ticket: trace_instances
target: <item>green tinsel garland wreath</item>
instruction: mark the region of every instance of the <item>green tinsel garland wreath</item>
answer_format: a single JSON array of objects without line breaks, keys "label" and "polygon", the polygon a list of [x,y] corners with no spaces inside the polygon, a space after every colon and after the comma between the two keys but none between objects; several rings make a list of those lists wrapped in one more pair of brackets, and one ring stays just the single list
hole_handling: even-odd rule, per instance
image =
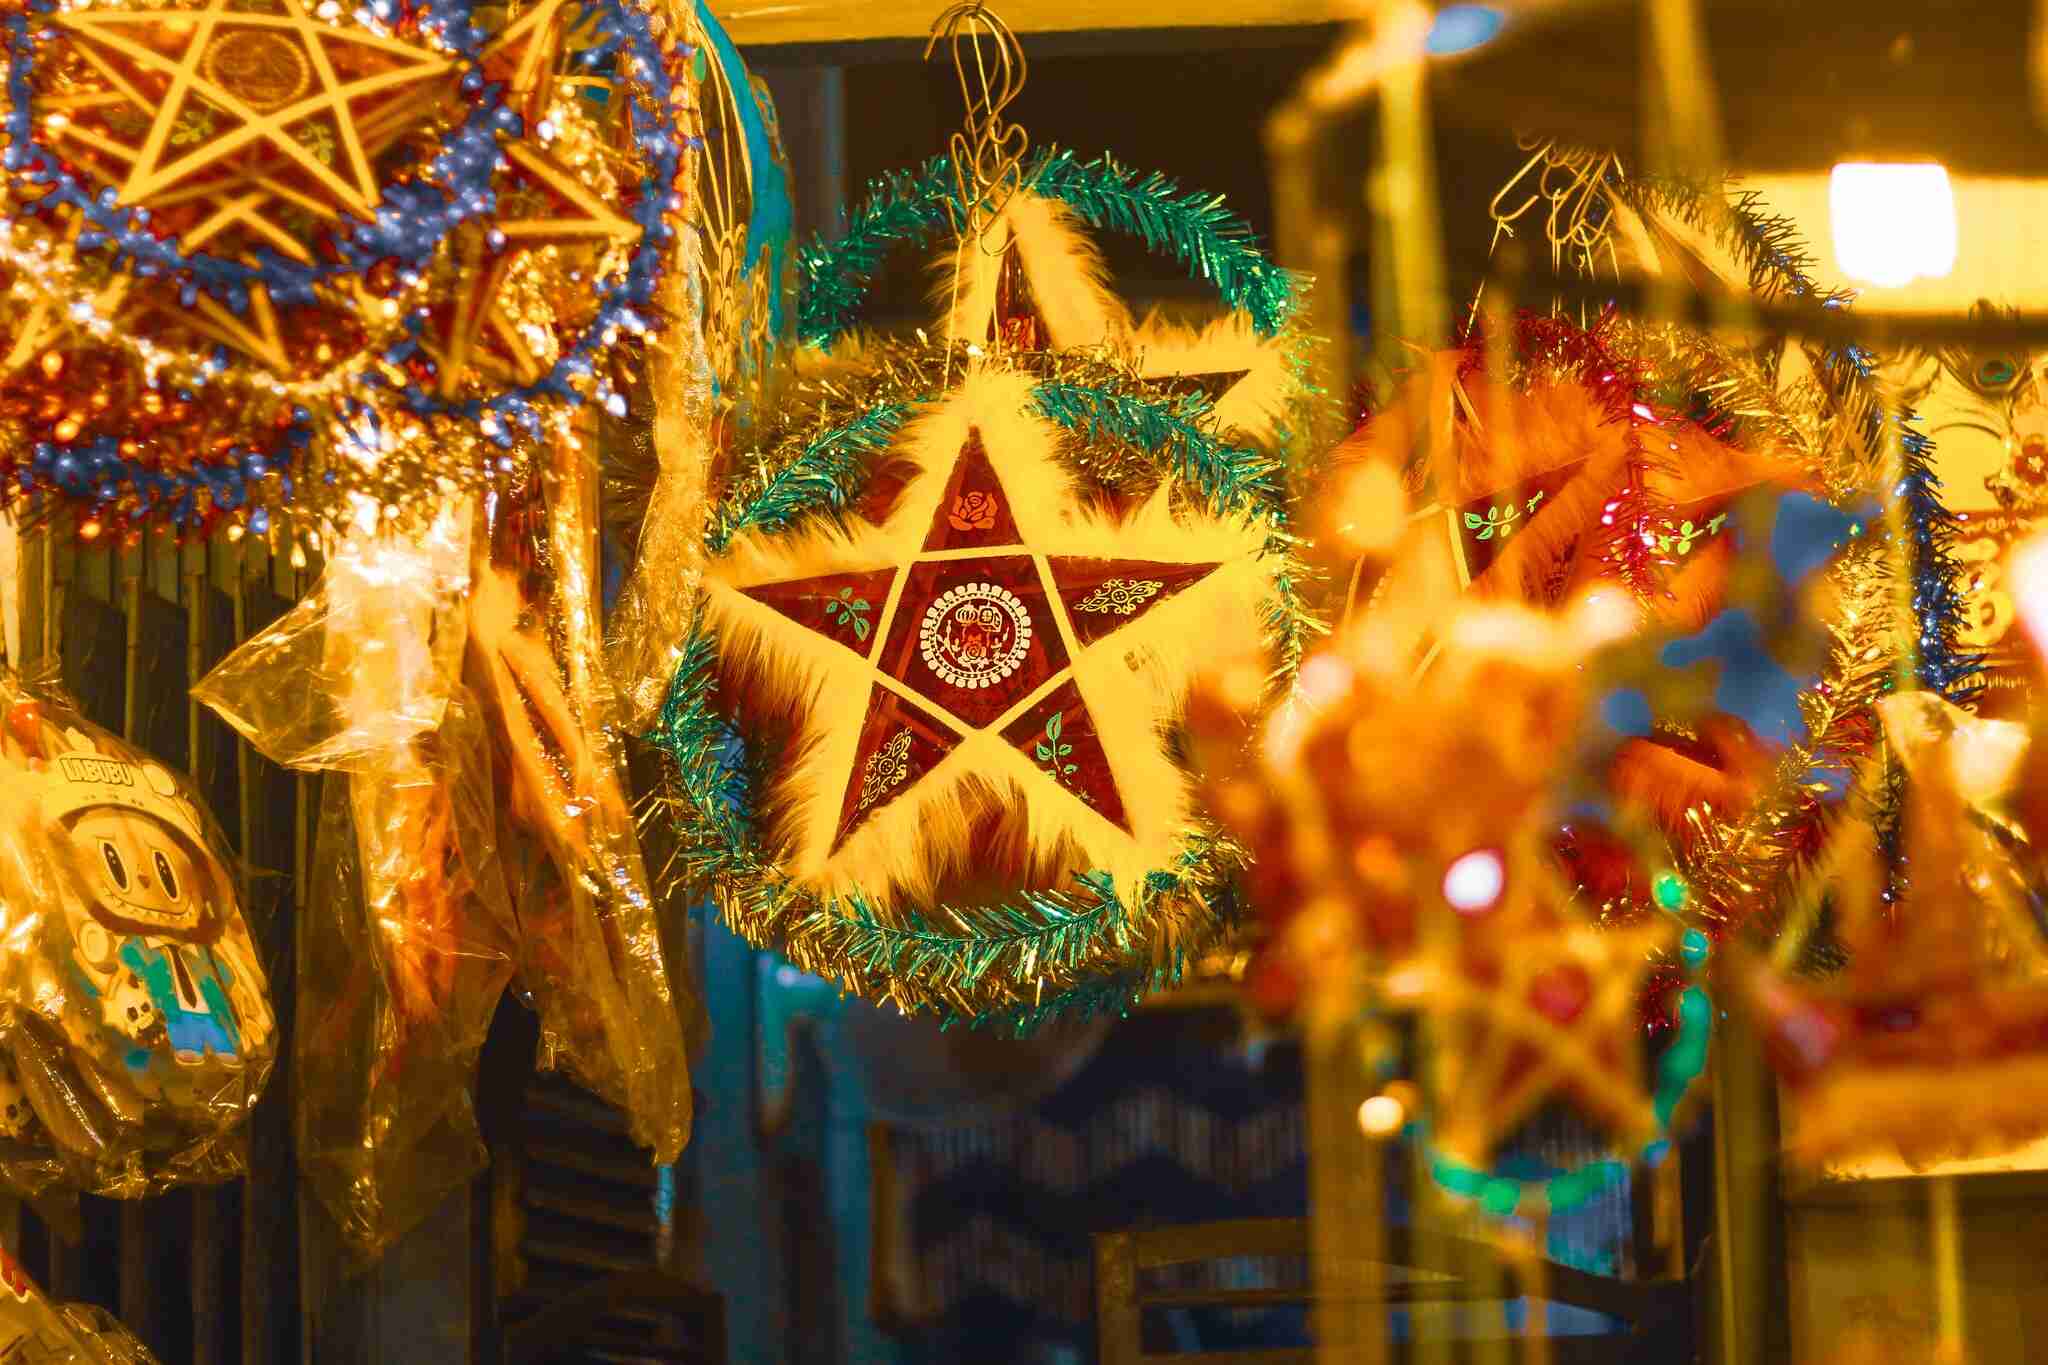
[{"label": "green tinsel garland wreath", "polygon": [[[1151,248],[1171,255],[1192,274],[1213,282],[1228,309],[1246,312],[1261,337],[1279,336],[1297,313],[1306,284],[1300,276],[1274,265],[1263,253],[1250,226],[1225,207],[1222,197],[1183,189],[1158,172],[1140,173],[1106,155],[1086,162],[1068,150],[1049,148],[1036,155],[1024,169],[1024,185],[1032,192],[1064,204],[1092,228],[1138,236]],[[940,155],[913,171],[890,173],[871,182],[866,197],[843,216],[842,231],[834,240],[815,239],[799,252],[798,338],[804,344],[827,348],[854,325],[872,278],[886,255],[899,245],[919,245],[955,228],[962,215],[950,161]]]},{"label": "green tinsel garland wreath", "polygon": [[[795,883],[762,850],[754,809],[757,787],[773,756],[751,750],[717,700],[718,645],[700,615],[688,637],[656,727],[646,738],[671,760],[667,807],[680,836],[677,873],[715,898],[729,923],[755,941],[773,943],[799,965],[863,994],[959,1021],[1029,1030],[1053,1018],[1125,1011],[1148,993],[1179,983],[1188,961],[1234,925],[1229,882],[1245,861],[1242,849],[1210,828],[1193,828],[1170,867],[1151,872],[1133,902],[1099,872],[1079,872],[1070,891],[1026,893],[1008,902],[885,913],[859,893],[827,898]],[[1319,627],[1298,597],[1303,571],[1296,563],[1277,463],[1270,456],[1217,435],[1205,395],[1173,392],[1099,360],[1046,357],[1049,375],[1033,388],[1032,409],[1079,437],[1097,477],[1131,476],[1133,463],[1215,513],[1242,517],[1261,528],[1276,572],[1264,623],[1279,675],[1288,676]],[[889,357],[886,380],[837,389],[813,420],[766,439],[761,463],[712,513],[706,545],[717,554],[742,530],[783,530],[815,517],[837,518],[852,504],[910,413],[940,396],[941,349]],[[1199,910],[1200,932],[1151,954],[1144,949],[1156,906],[1174,897]],[[904,398],[905,385],[931,384]]]}]

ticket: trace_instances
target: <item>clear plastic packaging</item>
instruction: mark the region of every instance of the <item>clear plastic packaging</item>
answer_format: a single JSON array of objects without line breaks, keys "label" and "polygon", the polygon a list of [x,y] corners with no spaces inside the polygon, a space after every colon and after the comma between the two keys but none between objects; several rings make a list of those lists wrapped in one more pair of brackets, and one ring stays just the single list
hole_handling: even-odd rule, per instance
[{"label": "clear plastic packaging", "polygon": [[58,1305],[50,1302],[4,1248],[0,1248],[0,1365],[155,1365],[156,1357],[117,1320],[98,1306],[80,1303]]},{"label": "clear plastic packaging", "polygon": [[488,536],[471,533],[479,513],[468,503],[445,505],[414,524],[366,523],[339,547],[308,600],[222,663],[194,692],[279,763],[326,772],[313,865],[298,927],[295,1119],[301,1168],[355,1252],[372,1259],[485,1164],[470,1088],[497,1000],[515,972],[543,1021],[543,1065],[560,1064],[627,1111],[635,1137],[671,1162],[688,1136],[690,1093],[680,1028],[612,721],[617,702],[600,650],[594,478],[573,442],[544,499],[487,499]]},{"label": "clear plastic packaging", "polygon": [[445,504],[415,527],[378,527],[374,508],[367,508],[364,524],[334,552],[315,589],[273,625],[244,643],[193,688],[193,694],[273,761],[301,771],[381,769],[407,742],[438,727],[456,679],[465,637],[459,603],[468,583],[472,509],[466,502]]},{"label": "clear plastic packaging", "polygon": [[512,969],[516,928],[496,845],[492,778],[480,711],[457,676],[466,636],[471,506],[443,505],[417,526],[367,524],[336,550],[318,585],[298,607],[236,651],[194,690],[268,756],[299,770],[326,770],[312,869],[297,925],[294,1119],[301,1170],[359,1258],[372,1259],[483,1167],[486,1159],[470,1094],[476,1059]]},{"label": "clear plastic packaging", "polygon": [[58,1183],[89,1192],[133,1198],[177,1184],[228,1179],[243,1168],[241,1125],[269,1077],[275,1028],[263,969],[240,910],[231,852],[188,780],[89,721],[60,693],[0,670],[0,931],[10,951],[0,956],[0,1182],[26,1195]]},{"label": "clear plastic packaging", "polygon": [[544,487],[534,498],[497,503],[472,590],[468,677],[491,719],[499,776],[501,836],[520,921],[519,981],[542,1020],[542,1066],[560,1066],[625,1112],[631,1136],[664,1163],[676,1160],[690,1132],[692,1098],[682,1028],[626,782],[618,697],[603,648],[597,569],[597,472],[582,443],[566,434],[557,441]]}]

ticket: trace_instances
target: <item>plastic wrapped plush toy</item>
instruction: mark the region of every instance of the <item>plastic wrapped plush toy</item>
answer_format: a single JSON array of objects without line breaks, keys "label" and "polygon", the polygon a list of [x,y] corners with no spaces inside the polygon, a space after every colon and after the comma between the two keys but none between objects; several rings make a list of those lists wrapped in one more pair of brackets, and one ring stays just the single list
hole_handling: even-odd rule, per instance
[{"label": "plastic wrapped plush toy", "polygon": [[0,960],[0,1181],[29,1193],[58,1180],[89,1191],[131,1197],[185,1181],[223,1179],[240,1170],[238,1128],[271,1070],[274,1027],[264,977],[241,912],[221,837],[184,778],[82,718],[64,699],[32,690],[12,673],[0,672],[0,928],[10,949]]}]

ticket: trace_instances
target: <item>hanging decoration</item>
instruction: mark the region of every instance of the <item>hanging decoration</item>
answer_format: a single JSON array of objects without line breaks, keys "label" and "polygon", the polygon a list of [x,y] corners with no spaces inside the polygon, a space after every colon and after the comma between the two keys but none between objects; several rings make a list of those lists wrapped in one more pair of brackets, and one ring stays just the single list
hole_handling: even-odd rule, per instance
[{"label": "hanging decoration", "polygon": [[[1905,513],[1898,563],[1909,575],[1917,629],[1908,668],[1924,685],[1961,704],[1981,691],[1982,658],[1963,640],[1969,624],[1957,550],[1959,525],[1933,470],[1933,444],[1874,354],[1856,345],[1833,346],[1795,339],[1745,359],[1695,329],[1653,324],[1644,331],[1672,398],[1702,396],[1722,414],[1763,432],[1818,478],[1818,491],[1839,504],[1883,490]],[[1624,174],[1618,160],[1557,143],[1539,142],[1522,172],[1494,201],[1496,234],[1512,236],[1518,219],[1540,203],[1546,207],[1546,233],[1556,264],[1594,275],[1602,259],[1642,274],[1681,271],[1748,292],[1761,303],[1809,310],[1817,317],[1852,305],[1853,295],[1819,287],[1812,258],[1792,220],[1771,211],[1754,192],[1732,191],[1680,177]],[[1509,206],[1519,184],[1533,189],[1521,205]]]},{"label": "hanging decoration", "polygon": [[606,623],[613,669],[622,693],[625,722],[638,731],[652,724],[677,665],[701,574],[702,530],[712,491],[787,377],[794,310],[794,215],[789,167],[779,143],[774,105],[764,85],[750,74],[714,15],[698,0],[693,17],[701,35],[691,73],[703,95],[692,214],[680,237],[686,268],[677,271],[662,310],[670,325],[650,348],[645,399],[631,405],[628,430],[605,442],[604,517],[629,569]]},{"label": "hanging decoration", "polygon": [[[1628,590],[1647,618],[1692,636],[1671,646],[1673,658],[1710,659],[1777,699],[1742,718],[1667,714],[1622,754],[1612,777],[1624,796],[1656,812],[1692,892],[1688,913],[1715,935],[1776,899],[1789,875],[1820,846],[1828,795],[1868,749],[1877,731],[1871,706],[1905,672],[1961,702],[1975,695],[1979,660],[1967,650],[1954,516],[1945,509],[1930,464],[1931,448],[1865,351],[1800,344],[1737,349],[1693,329],[1605,315],[1584,329],[1554,316],[1508,322],[1479,309],[1462,352],[1444,354],[1366,427],[1356,445],[1405,453],[1425,430],[1433,442],[1409,479],[1444,500],[1412,554],[1395,559],[1384,582],[1353,585],[1359,605],[1427,580],[1540,603],[1604,579]],[[1833,311],[1849,300],[1817,289],[1795,231],[1748,196],[1730,197],[1681,180],[1625,176],[1614,160],[1544,143],[1494,203],[1497,236],[1511,236],[1537,209],[1559,270],[1690,271],[1778,303]],[[1826,571],[1828,647],[1809,669],[1820,676],[1796,698],[1782,665],[1767,658],[1751,608],[1726,595],[1740,568],[1726,513],[1733,496],[1758,483],[1815,494],[1800,523],[1829,521],[1824,503],[1851,510],[1841,523],[1877,532]],[[1650,875],[1640,866],[1607,874],[1642,897]],[[1914,629],[1899,628],[1900,576],[1909,576]],[[1567,841],[1567,855],[1586,855],[1600,839],[1583,828]],[[1488,399],[1501,376],[1522,396],[1504,406]],[[1897,533],[1874,505],[1880,493],[1900,506]]]},{"label": "hanging decoration", "polygon": [[110,4],[0,10],[6,77],[0,111],[0,295],[9,343],[0,354],[0,472],[10,496],[39,513],[69,506],[86,536],[148,528],[256,534],[304,553],[350,518],[352,495],[395,507],[417,497],[516,485],[529,443],[579,404],[619,407],[638,341],[652,331],[687,172],[677,73],[686,56],[661,20],[626,0],[546,0],[509,18],[454,0],[329,12],[294,0],[193,0],[145,10]]},{"label": "hanging decoration", "polygon": [[[1767,1054],[1788,1086],[1787,1150],[1811,1166],[1891,1156],[1912,1165],[2005,1152],[2048,1135],[2041,1102],[2048,1079],[2048,951],[2038,918],[2041,876],[2026,784],[2042,766],[2024,725],[1973,717],[1929,691],[1908,691],[1879,702],[1886,748],[1859,771],[1863,802],[1870,810],[1898,809],[1897,828],[1847,821],[1809,876],[1768,959],[1751,957],[1740,978],[1764,1025]],[[1832,937],[1847,966],[1823,980],[1797,970],[1816,936]]]},{"label": "hanging decoration", "polygon": [[[682,864],[742,933],[865,995],[958,1018],[1030,1024],[1056,1014],[1121,1008],[1177,974],[1226,927],[1225,885],[1242,856],[1207,825],[1169,741],[1202,651],[1226,642],[1270,649],[1268,668],[1289,677],[1310,633],[1289,548],[1284,434],[1313,409],[1298,377],[1303,342],[1287,329],[1295,283],[1257,257],[1242,224],[1098,162],[1087,177],[1117,192],[1182,259],[1283,282],[1267,314],[1232,313],[1198,332],[1131,320],[1078,228],[1101,221],[1055,188],[1078,164],[1059,152],[1027,164],[1000,112],[1023,78],[1021,55],[1000,22],[970,4],[941,17],[965,81],[976,33],[994,33],[1002,55],[983,91],[970,84],[969,160],[937,161],[915,181],[915,214],[897,217],[903,182],[878,183],[837,246],[805,249],[799,333],[824,344],[710,512],[702,615],[651,739],[670,756]],[[891,343],[844,333],[881,245],[923,240],[944,227],[956,237],[937,274],[945,310],[936,337]]]},{"label": "hanging decoration", "polygon": [[[698,143],[689,48],[669,43],[668,21],[625,5],[542,4],[485,33],[462,11],[352,16],[377,36],[450,45],[449,89],[492,115],[474,146],[422,101],[376,102],[401,69],[381,57],[353,73],[372,85],[350,101],[358,139],[384,139],[377,216],[367,227],[336,218],[294,293],[271,252],[255,251],[268,299],[319,310],[336,290],[389,289],[367,315],[393,324],[392,346],[340,381],[323,371],[311,464],[290,474],[308,494],[287,511],[317,519],[327,571],[295,611],[242,646],[194,690],[260,750],[287,767],[328,772],[300,952],[299,1049],[333,1083],[294,1092],[299,1147],[309,1180],[359,1259],[373,1259],[485,1163],[469,1092],[478,1051],[508,980],[541,1015],[541,1065],[562,1068],[623,1111],[630,1136],[670,1163],[688,1138],[692,1100],[679,1009],[624,784],[616,696],[601,641],[597,453],[601,423],[623,418],[641,360],[663,388],[691,352],[655,330],[691,291],[696,265],[677,239]],[[191,264],[194,308],[241,277]],[[328,22],[287,7],[250,33]],[[356,251],[364,232],[379,233],[374,261]],[[231,38],[240,19],[212,20]]]},{"label": "hanging decoration", "polygon": [[55,1182],[101,1194],[135,1198],[181,1183],[228,1180],[242,1169],[241,1125],[261,1093],[274,1058],[274,1025],[261,963],[242,916],[226,843],[184,778],[86,721],[66,699],[0,673],[0,758],[6,837],[0,856],[0,907],[10,945],[0,1011],[0,1181],[29,1196]]},{"label": "hanging decoration", "polygon": [[[1402,593],[1362,616],[1303,665],[1298,696],[1263,725],[1253,747],[1240,740],[1256,699],[1241,661],[1214,672],[1191,713],[1211,806],[1254,855],[1246,887],[1266,918],[1266,937],[1246,976],[1253,1002],[1268,1012],[1343,1019],[1365,1004],[1418,1015],[1429,1022],[1424,1065],[1431,1105],[1405,1117],[1424,1137],[1440,1183],[1500,1214],[1563,1211],[1583,1204],[1627,1170],[1627,1160],[1604,1161],[1536,1183],[1498,1177],[1486,1169],[1499,1142],[1546,1104],[1568,1102],[1610,1135],[1617,1151],[1632,1154],[1659,1147],[1705,1058],[1711,1014],[1700,982],[1709,946],[1705,936],[1681,925],[1682,881],[1653,901],[1601,905],[1576,888],[1553,848],[1577,771],[1609,744],[1598,718],[1615,647],[1631,632],[1634,614],[1620,591],[1582,593],[1546,612],[1460,593],[1452,583],[1439,594]],[[1350,546],[1367,546],[1375,570],[1407,540],[1408,516],[1398,486],[1355,509]],[[1657,1058],[1655,1090],[1642,1087],[1645,998],[1674,1030]],[[1458,802],[1439,800],[1445,773],[1462,775]],[[1433,646],[1420,668],[1414,644],[1426,626]]]},{"label": "hanging decoration", "polygon": [[[1901,423],[1868,355],[1740,350],[1685,329],[1603,313],[1587,325],[1488,305],[1476,309],[1456,347],[1428,356],[1332,459],[1332,491],[1317,504],[1317,543],[1346,579],[1347,634],[1304,664],[1301,702],[1268,726],[1259,757],[1232,761],[1246,709],[1242,667],[1219,667],[1194,712],[1214,808],[1255,853],[1250,889],[1267,914],[1267,940],[1247,973],[1254,1000],[1275,1013],[1375,999],[1428,1017],[1430,1105],[1408,1116],[1430,1145],[1437,1183],[1502,1215],[1573,1206],[1626,1174],[1629,1155],[1659,1156],[1671,1118],[1704,1065],[1712,1014],[1702,975],[1716,937],[1779,912],[1790,884],[1821,850],[1843,775],[1873,752],[1876,703],[1916,666],[1922,682],[1968,696],[1973,661],[1958,645],[1951,520],[1931,484],[1925,440]],[[1530,202],[1552,201],[1552,240],[1588,270],[1607,252],[1736,264],[1736,282],[1796,298],[1813,295],[1795,242],[1754,207],[1674,184],[1640,192],[1612,166],[1572,164]],[[1493,1145],[1548,1082],[1615,1136],[1619,1156],[1538,1183],[1513,1180],[1486,1169]],[[1487,613],[1541,607],[1567,632],[1595,611],[1624,633],[1599,666],[1574,655],[1574,705],[1550,706],[1541,687],[1504,680],[1497,658],[1527,632]],[[1653,1094],[1572,1085],[1584,1077],[1534,1063],[1546,1044],[1579,1064],[1637,1046],[1642,1028],[1664,1035]],[[1538,991],[1531,983],[1591,943],[1618,954],[1598,977],[1633,997],[1629,1010],[1589,989]],[[1485,773],[1460,819],[1387,774]],[[1531,1041],[1499,1027],[1545,1014],[1538,1000],[1572,1007]],[[1896,539],[1870,497],[1895,488],[1901,509]],[[1902,622],[1898,573],[1912,573],[1915,620]],[[1653,954],[1627,936],[1661,922],[1666,942]],[[1515,748],[1546,756],[1523,791]],[[1596,1015],[1615,1037],[1576,1027]],[[1482,941],[1511,935],[1511,955]],[[1637,1065],[1612,1067],[1633,1086]]]},{"label": "hanging decoration", "polygon": [[98,1306],[84,1303],[53,1304],[6,1249],[0,1247],[0,1361],[32,1365],[48,1362],[77,1362],[81,1365],[155,1365],[156,1358],[117,1320]]},{"label": "hanging decoration", "polygon": [[518,932],[497,847],[491,762],[478,706],[458,685],[471,548],[467,510],[451,510],[408,536],[378,535],[377,519],[337,545],[319,582],[293,610],[232,654],[193,691],[275,761],[297,770],[325,772],[309,879],[296,924],[294,1065],[324,1080],[292,1091],[298,1167],[353,1249],[372,1257],[482,1168],[483,1152],[469,1093],[476,1058],[513,966]]},{"label": "hanging decoration", "polygon": [[359,1258],[373,1259],[486,1163],[469,1092],[477,1057],[505,984],[514,977],[541,1020],[541,1066],[562,1068],[624,1113],[628,1134],[659,1162],[673,1162],[689,1136],[692,1101],[679,1002],[625,789],[615,704],[597,629],[595,480],[575,442],[555,444],[542,488],[477,509],[457,502],[423,527],[394,526],[369,507],[310,594],[275,625],[244,643],[193,691],[274,762],[326,773],[313,888],[300,928],[299,1061],[330,1081],[293,1092],[301,1164]]}]

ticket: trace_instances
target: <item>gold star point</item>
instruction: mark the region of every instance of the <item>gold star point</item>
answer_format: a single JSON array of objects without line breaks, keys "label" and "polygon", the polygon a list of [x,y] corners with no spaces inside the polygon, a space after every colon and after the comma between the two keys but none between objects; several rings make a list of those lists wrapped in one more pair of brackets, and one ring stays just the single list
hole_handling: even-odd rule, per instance
[{"label": "gold star point", "polygon": [[239,187],[262,191],[233,205],[232,219],[208,219],[209,235],[240,221],[279,246],[298,238],[261,211],[269,204],[294,201],[328,215],[372,213],[381,198],[372,166],[375,156],[422,115],[404,112],[414,88],[451,72],[454,58],[418,44],[319,19],[299,0],[209,0],[200,8],[176,10],[72,10],[55,15],[52,22],[72,35],[78,55],[105,80],[107,88],[52,107],[68,117],[60,135],[94,153],[125,204],[161,207]]},{"label": "gold star point", "polygon": [[1439,1021],[1433,1048],[1441,1116],[1438,1143],[1460,1159],[1483,1165],[1502,1139],[1552,1098],[1563,1095],[1623,1143],[1646,1141],[1658,1131],[1654,1104],[1641,1081],[1640,990],[1658,952],[1669,945],[1673,929],[1661,919],[1616,926],[1594,926],[1561,909],[1564,889],[1532,860],[1519,873],[1524,889],[1481,921],[1462,924],[1458,945],[1437,963],[1423,1007]]}]

